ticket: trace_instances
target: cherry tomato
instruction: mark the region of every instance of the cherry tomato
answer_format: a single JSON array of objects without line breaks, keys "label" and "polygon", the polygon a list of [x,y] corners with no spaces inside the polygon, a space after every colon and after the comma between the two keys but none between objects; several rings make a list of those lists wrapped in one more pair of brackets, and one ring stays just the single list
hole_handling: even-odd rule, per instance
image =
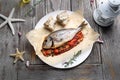
[{"label": "cherry tomato", "polygon": [[59,52],[58,48],[57,50],[56,48],[54,51],[55,54],[58,54]]},{"label": "cherry tomato", "polygon": [[67,43],[71,46],[75,46],[74,45],[77,40],[78,39],[73,39],[69,42]]}]

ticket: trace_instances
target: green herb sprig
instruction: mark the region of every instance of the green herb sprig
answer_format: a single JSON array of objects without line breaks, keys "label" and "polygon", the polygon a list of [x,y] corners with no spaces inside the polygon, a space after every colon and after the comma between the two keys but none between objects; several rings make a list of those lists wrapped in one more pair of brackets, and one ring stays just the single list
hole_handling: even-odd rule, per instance
[{"label": "green herb sprig", "polygon": [[69,61],[64,63],[64,67],[68,67],[70,65],[74,63],[74,61],[77,61],[75,59],[81,54],[81,50],[79,51],[75,54],[73,56]]}]

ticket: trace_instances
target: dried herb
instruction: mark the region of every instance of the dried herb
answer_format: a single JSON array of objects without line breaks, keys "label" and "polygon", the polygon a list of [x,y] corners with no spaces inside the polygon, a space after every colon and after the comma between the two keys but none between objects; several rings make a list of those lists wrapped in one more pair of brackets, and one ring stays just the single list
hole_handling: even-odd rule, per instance
[{"label": "dried herb", "polygon": [[77,60],[74,60],[81,54],[81,50],[79,51],[75,54],[73,56],[69,61],[64,63],[64,67],[70,66],[68,65],[75,63],[73,62]]},{"label": "dried herb", "polygon": [[35,9],[34,8],[43,0],[39,0],[34,4],[33,5],[27,12],[26,12],[24,16],[26,16],[31,12]]}]

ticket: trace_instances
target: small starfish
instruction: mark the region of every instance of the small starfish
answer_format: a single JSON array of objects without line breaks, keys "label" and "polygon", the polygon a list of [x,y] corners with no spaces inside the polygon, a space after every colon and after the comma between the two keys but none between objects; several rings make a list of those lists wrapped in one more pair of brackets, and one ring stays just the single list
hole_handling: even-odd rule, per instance
[{"label": "small starfish", "polygon": [[20,52],[17,47],[16,49],[16,54],[10,54],[11,57],[15,57],[14,63],[15,63],[19,60],[25,61],[24,60],[23,56],[24,52]]},{"label": "small starfish", "polygon": [[12,22],[21,22],[26,21],[24,19],[20,19],[12,18],[13,14],[15,10],[15,9],[14,7],[8,17],[4,16],[5,15],[0,14],[0,17],[4,19],[5,21],[0,25],[0,29],[1,28],[7,24],[8,24],[11,30],[13,35],[15,35],[15,31],[13,27]]}]

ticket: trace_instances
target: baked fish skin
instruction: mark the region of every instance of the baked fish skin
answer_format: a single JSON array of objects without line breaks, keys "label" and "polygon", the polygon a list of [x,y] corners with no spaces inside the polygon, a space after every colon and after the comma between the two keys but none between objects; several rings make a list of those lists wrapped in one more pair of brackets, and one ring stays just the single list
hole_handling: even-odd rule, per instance
[{"label": "baked fish skin", "polygon": [[59,47],[64,44],[64,43],[70,41],[80,30],[81,32],[82,27],[86,26],[87,24],[87,22],[86,24],[84,20],[78,28],[75,28],[63,29],[55,31],[48,35],[45,39],[42,46],[43,49],[53,49]]}]

